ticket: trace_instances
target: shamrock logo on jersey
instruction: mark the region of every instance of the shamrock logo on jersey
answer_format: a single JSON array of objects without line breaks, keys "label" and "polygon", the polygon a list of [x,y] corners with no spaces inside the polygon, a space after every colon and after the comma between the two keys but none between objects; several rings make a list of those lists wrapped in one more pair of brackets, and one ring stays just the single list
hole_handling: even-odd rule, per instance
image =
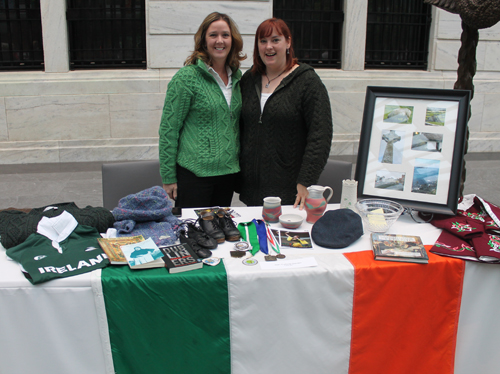
[{"label": "shamrock logo on jersey", "polygon": [[492,251],[498,252],[500,253],[500,236],[490,235],[490,239],[488,243],[488,244],[491,248]]},{"label": "shamrock logo on jersey", "polygon": [[464,224],[457,222],[453,222],[451,228],[457,230],[457,232],[462,232],[475,230],[477,228],[473,228],[468,224]]}]

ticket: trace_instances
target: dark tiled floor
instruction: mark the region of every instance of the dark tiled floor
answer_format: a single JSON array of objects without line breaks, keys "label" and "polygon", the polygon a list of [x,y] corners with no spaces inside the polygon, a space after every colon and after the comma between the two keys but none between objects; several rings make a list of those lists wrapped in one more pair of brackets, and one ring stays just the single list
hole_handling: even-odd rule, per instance
[{"label": "dark tiled floor", "polygon": [[[21,208],[33,208],[61,202],[75,202],[79,207],[92,206],[102,206],[101,162],[84,163],[33,164],[15,165],[0,165],[0,210],[10,207]],[[466,156],[466,171],[467,175],[464,192],[466,194],[474,193],[495,204],[500,206],[500,153],[471,153]],[[355,162],[355,157],[346,156],[337,158]],[[234,206],[243,205],[236,196],[233,202]]]}]

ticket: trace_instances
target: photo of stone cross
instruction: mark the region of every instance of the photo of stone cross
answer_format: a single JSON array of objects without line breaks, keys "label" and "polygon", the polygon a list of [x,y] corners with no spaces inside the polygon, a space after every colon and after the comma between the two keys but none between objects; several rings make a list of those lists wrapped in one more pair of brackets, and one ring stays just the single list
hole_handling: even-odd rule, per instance
[{"label": "photo of stone cross", "polygon": [[401,137],[396,134],[395,130],[389,130],[391,131],[387,134],[382,135],[382,140],[383,140],[387,143],[385,151],[383,156],[382,163],[393,163],[393,155],[394,143],[395,143],[401,140]]}]

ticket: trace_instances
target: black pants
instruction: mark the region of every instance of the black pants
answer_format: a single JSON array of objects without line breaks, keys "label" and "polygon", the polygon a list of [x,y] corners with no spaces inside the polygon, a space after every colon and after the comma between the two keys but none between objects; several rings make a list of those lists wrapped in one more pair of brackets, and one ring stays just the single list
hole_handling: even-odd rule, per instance
[{"label": "black pants", "polygon": [[178,165],[176,166],[177,175],[177,197],[175,206],[185,208],[208,207],[216,206],[227,207],[231,205],[236,177],[237,174],[229,174],[220,176],[206,177],[199,177],[190,171]]}]

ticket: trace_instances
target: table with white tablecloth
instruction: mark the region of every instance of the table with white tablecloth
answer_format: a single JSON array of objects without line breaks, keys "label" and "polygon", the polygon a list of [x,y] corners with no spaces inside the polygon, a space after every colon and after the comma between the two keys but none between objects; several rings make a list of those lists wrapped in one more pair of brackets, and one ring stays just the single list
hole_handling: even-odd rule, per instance
[{"label": "table with white tablecloth", "polygon": [[[369,233],[365,232],[360,239],[344,250],[333,250],[314,245],[312,249],[302,248],[282,248],[287,261],[313,258],[318,266],[301,268],[263,269],[264,253],[256,253],[257,266],[245,266],[240,259],[231,257],[232,243],[226,243],[213,250],[213,256],[223,258],[223,265],[171,275],[164,269],[136,270],[117,267],[52,281],[34,286],[24,278],[17,263],[9,260],[2,248],[0,254],[0,374],[35,373],[110,373],[119,372],[206,373],[225,372],[235,374],[252,373],[372,373],[364,365],[378,365],[383,373],[428,372],[426,364],[444,362],[440,367],[457,374],[475,373],[497,373],[500,361],[494,350],[500,341],[500,328],[494,312],[500,308],[500,300],[496,295],[500,285],[500,270],[497,266],[445,258],[430,254],[429,265],[373,261]],[[155,322],[148,324],[135,320],[132,326],[122,327],[121,323],[131,309],[140,310],[145,305],[114,305],[114,297],[126,283],[128,289],[140,285],[131,295],[150,290],[148,316]],[[403,215],[387,232],[397,234],[420,235],[425,245],[433,245],[441,231],[428,223],[416,223],[409,215]],[[201,284],[200,279],[212,280],[215,275],[224,286],[227,297],[218,290],[213,300],[226,299],[222,305],[207,305],[211,295],[206,291],[196,297],[179,299],[175,292],[186,282]],[[261,218],[261,207],[236,207],[236,223]],[[204,309],[208,319],[194,323],[187,318],[173,319],[183,311]],[[437,304],[448,292],[453,294],[443,309]],[[184,209],[182,218],[196,218],[193,210]],[[282,213],[306,213],[284,205]],[[135,333],[139,338],[131,340],[131,347],[122,342]],[[228,321],[216,326],[219,313]],[[310,230],[312,225],[304,222],[299,231]],[[189,324],[189,334],[182,334],[183,323]],[[202,352],[199,348],[213,345],[215,349]],[[449,326],[439,332],[443,320]],[[140,334],[153,338],[140,340]],[[442,354],[440,358],[432,357],[435,352]],[[338,205],[329,205],[328,209],[337,209]]]}]

